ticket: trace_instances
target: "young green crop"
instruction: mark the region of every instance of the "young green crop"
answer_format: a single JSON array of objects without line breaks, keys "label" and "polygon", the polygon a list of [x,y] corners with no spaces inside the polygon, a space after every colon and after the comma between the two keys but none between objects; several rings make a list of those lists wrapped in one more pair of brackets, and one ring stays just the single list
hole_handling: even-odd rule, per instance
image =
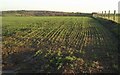
[{"label": "young green crop", "polygon": [[[9,68],[15,67],[15,70],[17,70],[17,72],[29,71],[34,72],[78,72],[82,73],[86,72],[90,73],[91,72],[96,73],[96,72],[100,73],[102,69],[102,72],[110,72],[110,71],[114,72],[116,71],[112,66],[111,68],[111,64],[115,64],[116,67],[117,61],[117,42],[115,37],[102,25],[97,21],[94,19],[90,17],[59,17],[55,16],[57,17],[3,17],[3,27],[2,25],[3,32],[2,30],[3,36],[3,46],[2,44],[3,52],[3,60],[4,66],[3,70],[5,70],[9,66]],[[107,53],[111,53],[112,58],[106,54]],[[95,61],[99,62],[99,64],[94,64]],[[97,68],[99,67],[104,67],[102,68]]]}]

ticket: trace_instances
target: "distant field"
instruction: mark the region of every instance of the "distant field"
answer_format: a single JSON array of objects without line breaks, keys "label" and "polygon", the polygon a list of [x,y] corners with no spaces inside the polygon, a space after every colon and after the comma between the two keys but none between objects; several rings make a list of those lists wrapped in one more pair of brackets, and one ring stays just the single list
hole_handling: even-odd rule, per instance
[{"label": "distant field", "polygon": [[89,17],[3,17],[3,23],[2,27],[3,31],[2,30],[3,36],[3,42],[2,48],[3,62],[2,67],[3,65],[3,71],[6,70],[15,70],[18,72],[32,72],[36,73],[41,72],[47,72],[51,73],[56,72],[69,73],[67,72],[74,73],[78,72],[81,73],[112,73],[117,71],[118,69],[118,56],[117,39],[113,36],[111,32],[104,27],[104,26],[94,19]]}]

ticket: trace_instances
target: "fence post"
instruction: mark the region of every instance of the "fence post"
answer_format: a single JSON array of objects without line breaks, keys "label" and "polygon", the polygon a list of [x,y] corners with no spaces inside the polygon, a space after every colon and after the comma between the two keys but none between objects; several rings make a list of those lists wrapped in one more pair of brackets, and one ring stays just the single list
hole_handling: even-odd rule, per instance
[{"label": "fence post", "polygon": [[106,17],[106,10],[105,12],[105,19]]},{"label": "fence post", "polygon": [[103,10],[102,12],[102,19],[104,17]]},{"label": "fence post", "polygon": [[110,9],[108,12],[108,19],[110,19]]},{"label": "fence post", "polygon": [[113,19],[115,22],[116,18],[116,10],[114,10],[114,14]]}]

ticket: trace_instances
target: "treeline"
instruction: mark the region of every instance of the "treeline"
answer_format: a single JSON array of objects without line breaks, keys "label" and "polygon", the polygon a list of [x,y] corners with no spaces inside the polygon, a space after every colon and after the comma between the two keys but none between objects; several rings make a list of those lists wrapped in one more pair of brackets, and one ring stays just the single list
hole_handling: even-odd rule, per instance
[{"label": "treeline", "polygon": [[90,15],[88,16],[92,15],[87,13],[73,12],[64,12],[50,11],[33,11],[21,10],[18,10],[14,11],[4,11],[2,12],[2,16],[85,16],[88,15],[86,16]]}]

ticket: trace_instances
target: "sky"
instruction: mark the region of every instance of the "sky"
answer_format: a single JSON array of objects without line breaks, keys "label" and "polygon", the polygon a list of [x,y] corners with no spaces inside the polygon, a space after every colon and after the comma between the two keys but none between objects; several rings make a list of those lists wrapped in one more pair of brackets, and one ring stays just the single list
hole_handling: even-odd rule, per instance
[{"label": "sky", "polygon": [[109,11],[110,9],[112,13],[115,10],[119,11],[118,10],[118,3],[120,0],[0,0],[0,10],[4,11],[5,10],[42,10],[57,11],[72,12],[83,12],[87,13],[96,12]]}]

